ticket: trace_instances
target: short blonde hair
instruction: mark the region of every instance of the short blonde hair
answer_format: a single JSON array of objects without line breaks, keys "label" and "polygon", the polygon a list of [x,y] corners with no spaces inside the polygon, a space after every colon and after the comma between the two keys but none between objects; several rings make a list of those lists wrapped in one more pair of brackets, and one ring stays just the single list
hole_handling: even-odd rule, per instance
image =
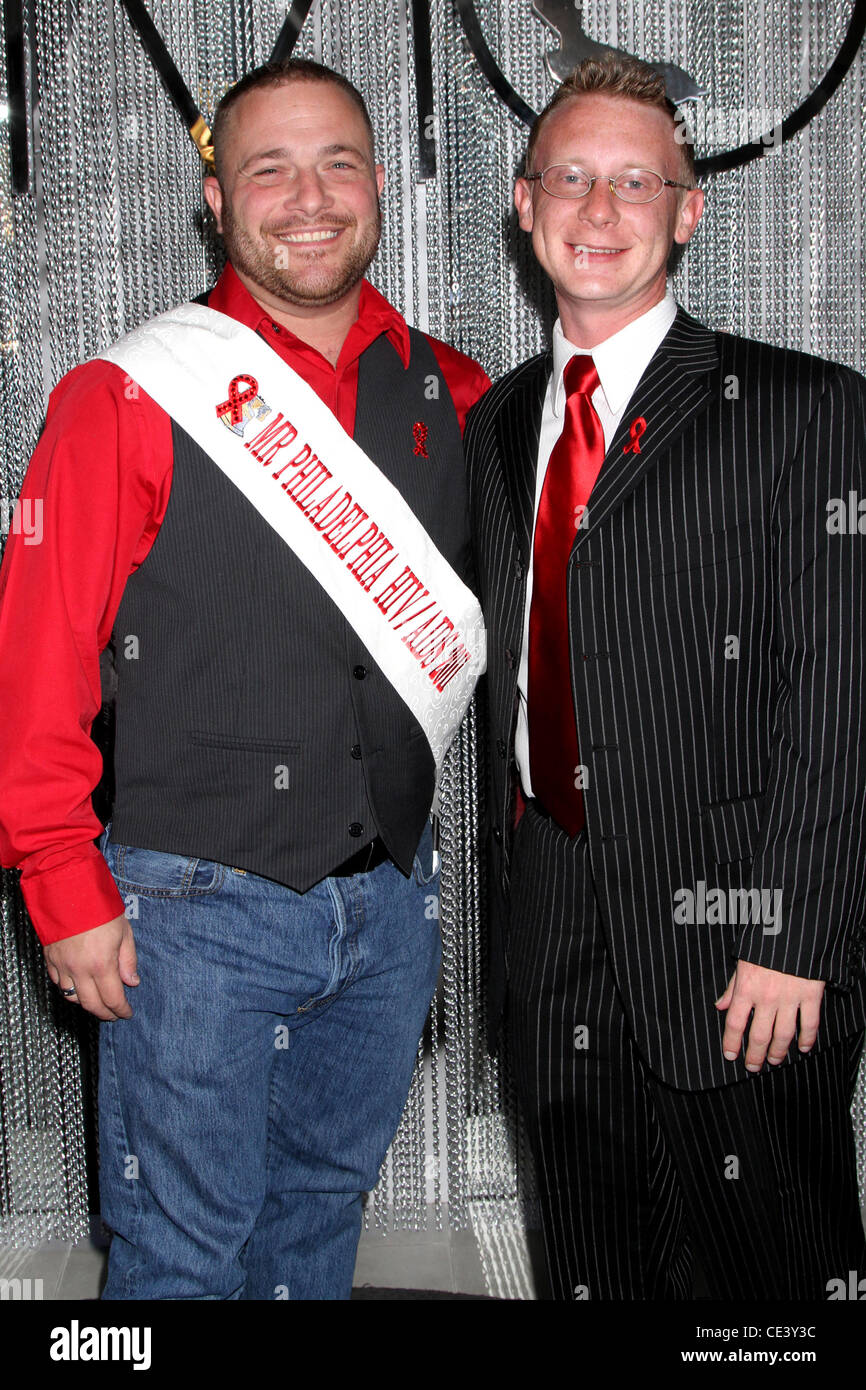
[{"label": "short blonde hair", "polygon": [[664,78],[653,67],[639,59],[611,52],[600,57],[584,59],[562,83],[532,125],[526,152],[525,167],[527,173],[535,173],[533,161],[541,130],[548,117],[561,105],[572,98],[589,94],[620,97],[640,102],[664,111],[669,115],[675,128],[683,126],[685,138],[678,140],[683,171],[690,186],[696,185],[694,151],[689,128],[683,115],[667,95]]}]

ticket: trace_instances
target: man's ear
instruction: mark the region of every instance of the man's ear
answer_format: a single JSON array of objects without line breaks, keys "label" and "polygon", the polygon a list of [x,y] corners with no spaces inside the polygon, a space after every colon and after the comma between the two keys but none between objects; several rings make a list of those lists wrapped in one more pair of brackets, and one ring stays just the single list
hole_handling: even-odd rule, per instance
[{"label": "man's ear", "polygon": [[683,195],[683,201],[679,211],[674,238],[675,242],[685,244],[692,236],[703,213],[705,197],[703,189],[697,188],[690,190]]},{"label": "man's ear", "polygon": [[203,188],[206,200],[215,218],[218,232],[222,233],[221,216],[223,201],[222,190],[216,176],[209,175],[204,180]]},{"label": "man's ear", "polygon": [[384,166],[381,164],[376,164],[375,169],[376,181],[378,196],[381,197],[383,191],[385,176]]},{"label": "man's ear", "polygon": [[521,177],[516,180],[514,191],[514,204],[518,214],[519,225],[525,232],[531,232],[533,227],[533,184]]}]

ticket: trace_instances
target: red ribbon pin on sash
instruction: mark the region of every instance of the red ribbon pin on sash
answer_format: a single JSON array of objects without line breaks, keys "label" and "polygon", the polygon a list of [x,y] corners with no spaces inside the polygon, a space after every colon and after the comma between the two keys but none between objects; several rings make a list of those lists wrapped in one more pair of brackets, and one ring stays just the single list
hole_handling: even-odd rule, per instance
[{"label": "red ribbon pin on sash", "polygon": [[[240,374],[232,379],[229,385],[229,398],[215,408],[218,417],[222,417],[226,412],[231,411],[231,425],[239,424],[243,417],[243,405],[255,399],[258,393],[258,384],[255,378],[247,374]],[[239,383],[246,383],[247,390],[239,391]]]},{"label": "red ribbon pin on sash", "polygon": [[428,458],[426,447],[428,435],[428,428],[425,423],[418,421],[413,426],[413,435],[415,442],[414,455]]},{"label": "red ribbon pin on sash", "polygon": [[648,426],[645,417],[638,417],[631,423],[630,430],[630,443],[624,446],[623,453],[632,453],[639,454],[641,451],[639,441]]}]

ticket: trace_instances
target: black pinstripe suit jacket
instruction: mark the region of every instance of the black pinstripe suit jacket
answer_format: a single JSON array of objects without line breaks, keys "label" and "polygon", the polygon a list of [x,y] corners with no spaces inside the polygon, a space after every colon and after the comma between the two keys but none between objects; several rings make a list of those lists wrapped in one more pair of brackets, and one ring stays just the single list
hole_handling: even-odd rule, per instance
[{"label": "black pinstripe suit jacket", "polygon": [[[860,498],[866,514],[866,380],[843,366],[706,329],[681,309],[630,400],[599,474],[567,568],[572,684],[581,760],[586,767],[585,811],[592,873],[611,958],[639,1048],[653,1071],[671,1085],[701,1090],[745,1075],[721,1057],[722,1019],[714,1007],[739,958],[828,982],[818,1046],[860,1027],[866,1014],[863,955],[866,938],[866,749],[864,745],[864,545],[856,526]],[[489,801],[485,826],[489,851],[491,1032],[497,1033],[507,978],[508,881],[516,780],[513,758],[517,683],[541,415],[552,359],[543,354],[498,381],[470,414],[465,439],[478,578],[488,631]],[[638,453],[625,451],[637,417],[647,422]],[[760,910],[751,889],[767,892]]]}]

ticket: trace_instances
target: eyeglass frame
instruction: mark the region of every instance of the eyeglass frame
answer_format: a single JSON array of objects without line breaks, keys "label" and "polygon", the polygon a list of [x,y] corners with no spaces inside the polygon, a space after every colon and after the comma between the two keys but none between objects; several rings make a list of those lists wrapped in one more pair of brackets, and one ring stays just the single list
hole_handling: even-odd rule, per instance
[{"label": "eyeglass frame", "polygon": [[[630,200],[622,197],[614,187],[614,180],[633,170],[625,169],[615,176],[590,176],[587,171],[576,165],[566,163],[550,165],[538,173],[522,176],[526,182],[539,181],[542,188],[549,196],[553,196],[565,201],[578,201],[591,193],[596,182],[600,180],[608,182],[612,196],[631,206],[640,206],[656,200],[666,187],[674,187],[693,192],[695,185],[686,185],[664,178],[657,170],[645,169],[640,171],[653,174],[663,182],[657,193],[650,198],[642,200]],[[552,192],[543,183],[543,177],[551,169],[559,167],[572,169],[582,174],[589,180],[589,186],[584,192],[569,198],[562,194]]]}]

